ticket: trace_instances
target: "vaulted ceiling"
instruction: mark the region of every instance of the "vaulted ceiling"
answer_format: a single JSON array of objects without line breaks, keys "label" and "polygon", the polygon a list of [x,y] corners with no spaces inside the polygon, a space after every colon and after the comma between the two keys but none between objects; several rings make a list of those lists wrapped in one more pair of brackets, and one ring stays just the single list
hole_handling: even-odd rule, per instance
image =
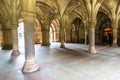
[{"label": "vaulted ceiling", "polygon": [[[37,17],[39,20],[47,18],[54,19],[58,17],[58,16],[62,16],[66,15],[68,16],[70,21],[74,20],[77,16],[78,17],[83,21],[87,20],[89,16],[94,15],[90,13],[95,11],[97,16],[97,12],[100,11],[104,12],[105,14],[109,16],[111,20],[116,16],[116,17],[120,18],[120,0],[36,0],[36,11]],[[20,4],[19,0],[0,0],[0,22],[1,24],[8,23],[13,23],[9,21],[14,21],[10,19],[18,20],[21,17],[20,12]],[[15,19],[14,17],[13,19],[13,15],[16,15]]]}]

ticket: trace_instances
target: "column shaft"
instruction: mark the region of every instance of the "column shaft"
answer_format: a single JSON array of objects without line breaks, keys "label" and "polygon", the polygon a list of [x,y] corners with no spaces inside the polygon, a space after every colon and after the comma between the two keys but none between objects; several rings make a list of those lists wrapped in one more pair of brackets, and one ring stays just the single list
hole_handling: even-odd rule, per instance
[{"label": "column shaft", "polygon": [[114,18],[113,19],[113,26],[112,24],[113,30],[113,46],[115,47],[119,46],[117,44],[117,34],[118,36],[117,32],[119,20],[117,16]]},{"label": "column shaft", "polygon": [[13,42],[13,50],[12,55],[15,55],[16,56],[20,54],[18,47],[18,32],[17,28],[12,28],[12,32]]},{"label": "column shaft", "polygon": [[113,45],[114,47],[118,46],[117,43],[117,28],[113,28]]},{"label": "column shaft", "polygon": [[27,73],[36,71],[40,68],[39,67],[35,59],[35,54],[34,41],[34,23],[25,21],[24,24],[24,32],[25,40],[24,38],[25,42],[25,63],[23,68],[23,72]]},{"label": "column shaft", "polygon": [[49,46],[50,44],[49,31],[50,30],[42,30],[42,46]]},{"label": "column shaft", "polygon": [[64,42],[66,41],[64,41],[65,37],[64,29],[61,29],[60,34],[61,45],[60,48],[65,48]]},{"label": "column shaft", "polygon": [[85,43],[87,46],[88,42],[88,33],[86,29],[85,31]]},{"label": "column shaft", "polygon": [[92,53],[96,53],[97,52],[95,48],[95,28],[96,22],[94,21],[92,21],[88,24],[90,24],[89,31],[89,48],[88,52]]}]

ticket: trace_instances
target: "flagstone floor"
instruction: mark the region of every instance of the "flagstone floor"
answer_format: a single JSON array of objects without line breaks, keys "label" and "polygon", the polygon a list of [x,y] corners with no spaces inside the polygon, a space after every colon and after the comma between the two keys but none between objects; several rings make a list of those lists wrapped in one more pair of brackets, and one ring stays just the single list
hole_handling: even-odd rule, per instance
[{"label": "flagstone floor", "polygon": [[42,46],[39,44],[35,45],[35,49],[36,59],[39,64],[40,68],[40,70],[36,72],[28,74],[26,74],[22,73],[21,69],[22,69],[25,59],[24,54],[24,49],[21,45],[20,47],[20,51],[21,53],[19,56],[15,57],[16,56],[11,56],[11,50],[0,50],[0,80],[120,80],[120,47],[110,47],[106,45],[96,45],[97,54],[92,54],[87,52],[88,48],[88,45],[80,44],[74,44],[66,43],[66,48],[64,49],[58,48],[60,47],[60,43],[51,43],[51,45],[50,47],[46,47]]}]

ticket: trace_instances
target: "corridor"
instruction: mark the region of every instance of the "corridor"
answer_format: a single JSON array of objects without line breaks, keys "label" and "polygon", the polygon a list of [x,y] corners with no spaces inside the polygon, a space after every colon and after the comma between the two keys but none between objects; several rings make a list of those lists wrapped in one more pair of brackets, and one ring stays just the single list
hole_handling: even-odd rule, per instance
[{"label": "corridor", "polygon": [[95,54],[89,53],[87,52],[88,48],[88,45],[80,44],[72,44],[66,43],[66,48],[64,49],[58,47],[60,47],[60,43],[51,43],[51,46],[49,47],[42,46],[39,44],[35,45],[35,49],[36,59],[40,66],[40,70],[36,72],[28,74],[25,74],[21,71],[25,60],[24,57],[24,52],[23,47],[20,47],[21,55],[20,55],[17,57],[11,56],[11,50],[0,50],[0,80],[120,80],[120,48],[118,47],[110,47],[106,45],[102,46],[100,46],[96,45],[97,53]]}]

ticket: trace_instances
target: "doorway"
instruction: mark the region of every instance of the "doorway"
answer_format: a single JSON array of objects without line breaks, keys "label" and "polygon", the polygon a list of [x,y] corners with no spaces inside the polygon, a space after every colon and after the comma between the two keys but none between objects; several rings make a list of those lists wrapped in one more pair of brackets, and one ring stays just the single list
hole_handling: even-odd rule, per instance
[{"label": "doorway", "polygon": [[112,37],[112,28],[108,27],[103,29],[103,33],[102,42],[104,43],[108,43],[108,39],[107,41],[108,35],[111,35]]}]

